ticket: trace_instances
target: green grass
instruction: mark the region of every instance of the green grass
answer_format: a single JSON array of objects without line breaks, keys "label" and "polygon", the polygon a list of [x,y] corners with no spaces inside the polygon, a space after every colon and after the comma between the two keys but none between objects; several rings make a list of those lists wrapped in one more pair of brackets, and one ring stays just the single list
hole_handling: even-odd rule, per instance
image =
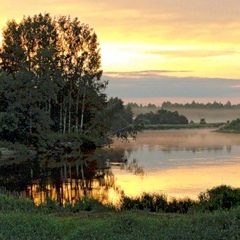
[{"label": "green grass", "polygon": [[17,198],[13,196],[0,193],[0,239],[86,239],[159,239],[240,239],[240,207],[234,207],[229,210],[225,210],[224,203],[218,199],[239,200],[239,189],[234,189],[224,185],[206,191],[202,197],[202,205],[206,201],[209,203],[218,203],[215,209],[219,209],[211,212],[206,208],[199,210],[195,209],[184,214],[172,213],[152,212],[148,207],[152,197],[155,203],[157,201],[164,202],[164,196],[160,200],[157,195],[143,195],[141,199],[145,207],[141,210],[118,211],[106,206],[100,204],[94,200],[88,199],[84,199],[74,206],[68,205],[64,207],[60,207],[51,200],[47,200],[45,204],[37,207],[31,201],[24,198]]},{"label": "green grass", "polygon": [[24,213],[18,212],[0,213],[0,239],[228,239],[240,239],[240,208],[226,212],[203,213],[182,215],[174,214],[154,214],[147,212],[140,211],[121,212],[93,213],[79,213],[72,215],[46,215],[39,213],[33,214],[30,212]]}]

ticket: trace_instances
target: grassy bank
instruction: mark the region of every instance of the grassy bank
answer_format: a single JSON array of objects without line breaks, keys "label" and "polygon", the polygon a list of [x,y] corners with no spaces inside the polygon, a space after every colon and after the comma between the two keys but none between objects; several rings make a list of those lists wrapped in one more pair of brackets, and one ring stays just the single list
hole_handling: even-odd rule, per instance
[{"label": "grassy bank", "polygon": [[104,213],[80,213],[72,215],[45,215],[40,213],[34,214],[28,212],[24,213],[18,212],[0,213],[0,219],[1,223],[0,230],[0,238],[5,239],[93,239],[181,239],[239,239],[240,235],[240,231],[239,226],[240,222],[240,208],[228,212],[202,213],[188,215],[154,214],[143,212],[132,211],[128,212],[118,212],[114,213],[110,212]]},{"label": "grassy bank", "polygon": [[191,123],[187,124],[162,124],[150,125],[146,125],[142,128],[145,130],[161,130],[178,129],[192,129],[209,128],[218,128],[224,124],[222,123],[208,123],[204,124],[196,123]]},{"label": "grassy bank", "polygon": [[237,119],[232,121],[228,124],[225,125],[218,130],[220,132],[225,133],[229,133],[240,134],[240,120],[238,117]]},{"label": "grassy bank", "polygon": [[[142,210],[116,210],[110,207],[104,206],[92,199],[84,199],[73,206],[68,205],[64,207],[60,207],[54,202],[49,199],[46,203],[36,207],[31,201],[23,198],[16,198],[2,193],[0,196],[0,239],[229,239],[240,239],[240,207],[234,206],[228,210],[222,208],[222,201],[218,202],[219,198],[214,198],[214,203],[219,203],[216,211],[194,209],[186,214],[170,213],[163,213],[162,211],[152,212],[146,207]],[[205,194],[217,192],[217,196],[226,197],[233,197],[239,201],[239,189],[234,189],[227,195],[224,187],[225,195],[220,188],[222,195],[219,192],[219,188],[215,188],[202,195],[209,206],[209,197]],[[230,195],[233,193],[237,195]]]}]

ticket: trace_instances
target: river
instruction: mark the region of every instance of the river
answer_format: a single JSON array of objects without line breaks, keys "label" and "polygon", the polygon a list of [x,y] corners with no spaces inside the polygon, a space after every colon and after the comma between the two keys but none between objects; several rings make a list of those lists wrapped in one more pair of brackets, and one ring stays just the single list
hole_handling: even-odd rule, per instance
[{"label": "river", "polygon": [[[34,159],[28,159],[23,156],[18,158],[0,159],[0,185],[11,191],[14,191],[33,199],[36,204],[44,202],[46,197],[54,199],[62,205],[68,202],[73,203],[86,195],[97,199],[104,203],[112,203],[117,204],[122,195],[133,197],[139,196],[144,192],[165,194],[170,199],[174,197],[179,198],[189,197],[196,200],[199,193],[216,186],[223,184],[235,187],[240,187],[240,135],[218,133],[210,129],[193,129],[189,130],[165,130],[145,131],[139,134],[136,140],[122,141],[116,139],[113,144],[105,149],[99,149],[90,155],[87,162],[80,156],[65,155],[39,156]],[[128,161],[120,162],[121,158]]]},{"label": "river", "polygon": [[143,192],[154,192],[166,194],[169,198],[174,197],[180,198],[189,197],[196,199],[199,193],[215,186],[223,184],[230,185],[234,187],[240,187],[240,135],[218,133],[210,129],[195,129],[193,130],[183,130],[145,131],[139,134],[137,140],[130,140],[129,143],[116,140],[112,147],[115,149],[122,149],[129,162],[135,161],[141,170],[134,174],[128,170],[115,167],[113,170],[116,185],[119,185],[126,195],[135,197]]}]

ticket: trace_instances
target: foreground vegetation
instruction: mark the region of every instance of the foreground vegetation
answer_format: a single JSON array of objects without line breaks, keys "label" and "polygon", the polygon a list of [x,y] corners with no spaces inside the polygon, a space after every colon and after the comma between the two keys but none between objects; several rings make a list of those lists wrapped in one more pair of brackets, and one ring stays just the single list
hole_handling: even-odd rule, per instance
[{"label": "foreground vegetation", "polygon": [[239,239],[240,235],[239,228],[240,208],[227,212],[217,212],[213,214],[209,213],[205,214],[182,215],[160,214],[151,214],[144,212],[126,212],[114,213],[110,212],[102,214],[93,213],[89,214],[82,213],[74,215],[45,215],[38,213],[33,215],[29,212],[24,213],[18,212],[11,212],[0,215],[1,226],[0,227],[0,238],[3,239],[195,239]]},{"label": "foreground vegetation", "polygon": [[[0,194],[0,238],[3,239],[224,239],[228,238],[233,239],[239,239],[240,235],[240,230],[239,226],[240,222],[240,190],[231,188],[226,186],[222,186],[209,190],[200,195],[203,201],[202,205],[209,206],[215,203],[216,209],[201,209],[194,208],[186,214],[168,213],[163,213],[160,211],[153,213],[146,207],[141,211],[136,209],[128,211],[121,209],[121,211],[116,211],[112,207],[104,206],[92,199],[84,199],[73,206],[58,207],[56,203],[48,199],[46,203],[37,207],[29,200],[22,198],[17,198],[4,194]],[[232,201],[236,203],[235,205],[224,205]],[[147,202],[151,202],[151,196],[150,194]],[[147,194],[141,198],[146,199]],[[224,198],[229,200],[224,202]]]}]

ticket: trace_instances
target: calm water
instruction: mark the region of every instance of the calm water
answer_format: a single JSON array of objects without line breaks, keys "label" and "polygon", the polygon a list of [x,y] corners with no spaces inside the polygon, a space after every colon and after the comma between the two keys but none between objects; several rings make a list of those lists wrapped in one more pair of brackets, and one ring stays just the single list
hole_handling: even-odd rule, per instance
[{"label": "calm water", "polygon": [[136,174],[132,174],[128,171],[115,168],[113,171],[116,179],[116,184],[119,184],[127,195],[134,196],[141,194],[143,192],[159,192],[167,194],[170,197],[183,197],[188,196],[192,198],[196,198],[200,192],[212,187],[222,184],[225,184],[240,188],[240,136],[238,135],[216,133],[209,129],[200,130],[180,130],[158,131],[146,131],[140,134],[136,141],[131,141],[127,144],[119,141],[115,141],[114,148],[119,149],[124,149],[124,153],[130,162],[136,160],[139,167],[143,170]]},{"label": "calm water", "polygon": [[[221,134],[208,129],[200,130],[190,130],[146,131],[140,134],[137,140],[131,140],[128,142],[115,141],[113,145],[106,149],[102,150],[98,150],[84,162],[82,157],[75,157],[67,155],[61,156],[40,156],[35,159],[28,159],[25,157],[5,159],[0,159],[0,186],[4,186],[9,190],[14,191],[31,198],[38,204],[42,202],[48,197],[57,200],[61,205],[67,202],[74,203],[85,195],[98,199],[104,203],[112,202],[117,203],[122,194],[129,196],[137,196],[144,192],[154,192],[166,194],[169,198],[174,197],[186,197],[197,198],[199,193],[215,186],[225,184],[240,188],[240,135]],[[118,161],[122,159],[126,159],[129,161],[122,163]]]}]

